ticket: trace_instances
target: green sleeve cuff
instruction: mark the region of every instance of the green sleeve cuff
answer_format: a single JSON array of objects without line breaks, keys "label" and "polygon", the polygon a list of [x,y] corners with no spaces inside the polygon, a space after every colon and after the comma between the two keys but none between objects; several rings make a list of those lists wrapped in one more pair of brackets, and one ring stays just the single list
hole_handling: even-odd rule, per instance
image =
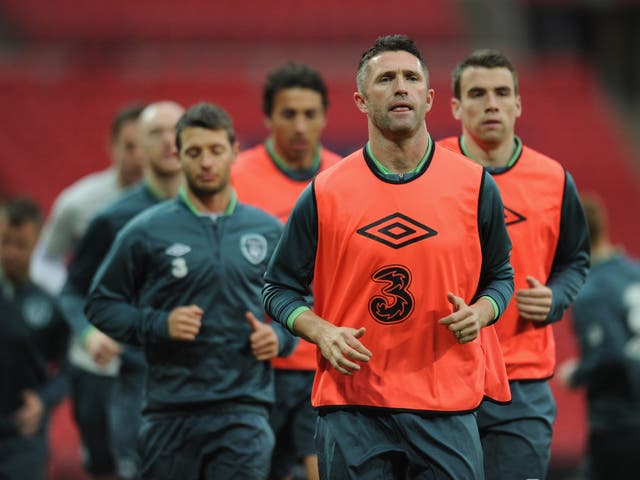
[{"label": "green sleeve cuff", "polygon": [[489,296],[483,296],[479,298],[484,298],[488,300],[492,305],[494,310],[494,315],[493,320],[496,320],[498,317],[500,313],[500,312],[499,308],[496,302]]},{"label": "green sleeve cuff", "polygon": [[293,326],[295,321],[303,312],[311,310],[310,309],[310,308],[306,306],[301,306],[297,308],[288,316],[288,317],[286,321],[286,325],[289,330],[293,333],[295,333]]},{"label": "green sleeve cuff", "polygon": [[96,328],[92,325],[88,325],[82,332],[79,337],[80,343],[85,349],[86,347],[86,343],[88,335]]}]

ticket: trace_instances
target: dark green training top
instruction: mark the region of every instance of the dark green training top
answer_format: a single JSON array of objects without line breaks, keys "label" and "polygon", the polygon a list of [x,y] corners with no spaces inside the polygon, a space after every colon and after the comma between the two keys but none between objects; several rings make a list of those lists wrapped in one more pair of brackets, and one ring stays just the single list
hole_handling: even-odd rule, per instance
[{"label": "dark green training top", "polygon": [[[234,197],[226,213],[218,216],[199,215],[182,191],[179,197],[151,208],[134,218],[120,233],[94,278],[86,312],[91,323],[116,340],[143,345],[148,366],[146,412],[185,412],[200,408],[214,408],[217,403],[231,401],[242,404],[272,404],[274,397],[271,366],[269,362],[258,362],[252,354],[249,339],[251,329],[245,318],[245,311],[251,311],[259,318],[264,316],[260,293],[263,284],[262,276],[283,227],[277,219],[255,208],[237,203]],[[168,330],[168,313],[176,307],[197,304],[204,312],[200,331],[194,342],[170,340]],[[282,356],[292,352],[296,339],[274,323]]]},{"label": "dark green training top", "polygon": [[[60,304],[65,318],[71,327],[75,335],[81,337],[92,327],[84,314],[84,310],[92,279],[109,250],[118,233],[126,224],[131,219],[148,208],[155,205],[162,200],[159,195],[155,194],[148,183],[144,182],[133,187],[117,200],[98,213],[92,220],[80,241],[69,266],[67,279],[60,296]],[[144,365],[144,360],[139,349],[128,346],[122,356],[122,368],[137,368]]]},{"label": "dark green training top", "polygon": [[571,380],[572,385],[586,385],[590,429],[598,431],[624,431],[629,429],[640,430],[640,263],[622,254],[618,254],[610,258],[598,262],[593,265],[582,290],[577,297],[573,306],[573,322],[579,343],[581,358],[579,365]]},{"label": "dark green training top", "polygon": [[[32,390],[40,397],[48,413],[53,406],[60,402],[68,390],[68,371],[66,367],[66,358],[69,330],[54,299],[42,289],[31,282],[17,286],[0,274],[0,311],[3,315],[0,319],[0,437],[18,434],[12,417],[23,402],[21,393],[25,390]],[[52,362],[58,365],[57,375],[52,375],[50,367]]]}]

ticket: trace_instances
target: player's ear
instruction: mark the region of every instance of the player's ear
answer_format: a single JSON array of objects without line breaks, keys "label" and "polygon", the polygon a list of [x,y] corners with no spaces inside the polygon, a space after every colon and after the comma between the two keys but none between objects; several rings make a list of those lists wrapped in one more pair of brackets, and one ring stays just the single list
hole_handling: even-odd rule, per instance
[{"label": "player's ear", "polygon": [[460,120],[461,118],[461,104],[460,100],[455,97],[451,97],[451,109],[452,115],[456,120]]},{"label": "player's ear", "polygon": [[358,109],[363,113],[368,113],[368,108],[366,104],[366,99],[364,95],[358,91],[356,91],[353,95],[354,100]]},{"label": "player's ear", "polygon": [[516,118],[519,118],[522,114],[522,108],[521,99],[520,95],[517,95],[516,98]]},{"label": "player's ear", "polygon": [[430,88],[427,90],[426,101],[427,108],[426,110],[427,114],[432,109],[435,95],[435,90]]}]

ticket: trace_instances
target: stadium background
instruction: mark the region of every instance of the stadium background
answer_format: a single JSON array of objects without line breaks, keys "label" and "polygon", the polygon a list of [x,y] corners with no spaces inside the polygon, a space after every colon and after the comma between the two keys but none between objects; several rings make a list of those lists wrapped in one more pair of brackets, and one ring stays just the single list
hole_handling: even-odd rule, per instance
[{"label": "stadium background", "polygon": [[[524,112],[516,130],[525,143],[556,158],[571,171],[581,192],[600,193],[609,211],[612,238],[636,256],[640,255],[640,154],[640,3],[634,0],[411,0],[387,2],[361,0],[310,2],[287,0],[243,2],[228,0],[111,0],[107,3],[94,0],[0,0],[0,197],[32,195],[47,212],[58,193],[76,179],[108,165],[107,132],[115,109],[132,101],[175,100],[186,106],[202,100],[219,104],[233,115],[242,149],[261,141],[266,133],[261,116],[261,86],[267,70],[289,59],[305,62],[320,70],[328,84],[331,104],[323,144],[344,155],[361,146],[366,137],[366,121],[354,106],[355,68],[361,52],[380,34],[406,33],[417,41],[428,63],[436,96],[434,109],[426,119],[434,139],[458,133],[459,127],[449,114],[450,72],[457,61],[475,47],[498,47],[511,56],[519,70]],[[564,390],[552,381],[559,411],[552,451],[552,479],[574,479],[584,447],[586,427],[582,394]],[[56,412],[51,433],[54,456],[50,478],[83,478],[79,466],[77,436],[67,401]],[[556,325],[559,362],[575,354],[575,348],[569,320]]]}]

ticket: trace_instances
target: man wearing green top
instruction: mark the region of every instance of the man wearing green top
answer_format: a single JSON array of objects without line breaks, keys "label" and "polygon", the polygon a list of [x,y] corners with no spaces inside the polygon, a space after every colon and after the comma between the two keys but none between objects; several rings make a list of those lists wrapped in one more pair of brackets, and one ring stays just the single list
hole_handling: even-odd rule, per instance
[{"label": "man wearing green top", "polygon": [[262,211],[238,202],[229,181],[229,171],[238,151],[231,119],[220,108],[207,104],[199,104],[190,108],[180,119],[176,127],[176,144],[186,182],[178,197],[148,210],[135,218],[122,230],[94,278],[87,310],[89,320],[98,328],[117,340],[143,347],[148,366],[146,378],[146,399],[140,436],[141,478],[165,479],[184,478],[257,479],[267,477],[274,438],[268,420],[268,412],[273,400],[273,374],[269,358],[290,353],[295,345],[294,338],[278,325],[269,326],[257,319],[262,313],[260,294],[263,283],[262,276],[282,229],[280,222]]},{"label": "man wearing green top", "polygon": [[[175,124],[184,110],[182,106],[170,101],[161,101],[149,105],[141,112],[139,122],[139,138],[145,161],[144,180],[101,211],[94,217],[80,241],[68,270],[68,277],[59,300],[68,322],[93,361],[102,366],[116,362],[120,364],[117,378],[106,396],[102,389],[86,387],[86,377],[92,374],[77,369],[73,374],[74,410],[87,454],[85,468],[97,478],[114,478],[110,475],[104,475],[107,459],[114,463],[111,468],[119,479],[135,478],[138,469],[137,438],[142,400],[145,365],[142,351],[128,346],[124,350],[116,341],[90,325],[83,312],[92,278],[107,253],[117,234],[131,218],[158,202],[175,196],[183,180],[180,164],[174,153]],[[93,375],[94,383],[110,380]],[[104,408],[96,410],[102,404]]]}]

